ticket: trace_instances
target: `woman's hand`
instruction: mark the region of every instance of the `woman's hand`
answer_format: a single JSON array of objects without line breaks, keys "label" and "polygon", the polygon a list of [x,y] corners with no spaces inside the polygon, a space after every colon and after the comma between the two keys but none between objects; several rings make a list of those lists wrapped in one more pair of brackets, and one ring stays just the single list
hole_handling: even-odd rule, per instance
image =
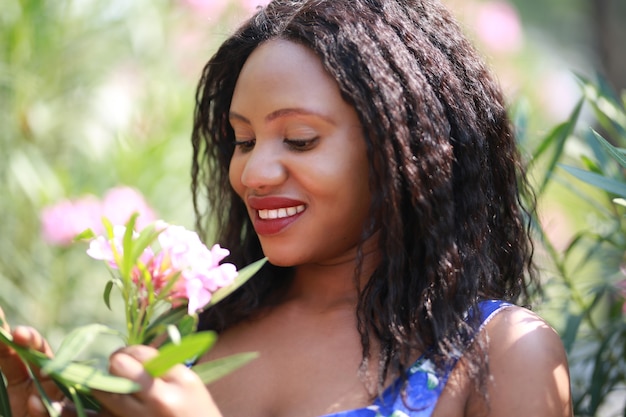
[{"label": "woman's hand", "polygon": [[145,416],[158,417],[195,417],[199,415],[210,417],[222,417],[204,384],[194,372],[182,365],[176,365],[170,371],[160,378],[153,378],[144,369],[142,363],[156,356],[157,350],[151,347],[137,345],[125,348],[112,355],[110,362],[110,372],[115,375],[135,381],[141,386],[140,391],[132,394],[115,394],[103,392],[93,392],[94,396],[106,410],[104,414],[109,413],[114,416],[123,417]]},{"label": "woman's hand", "polygon": [[[0,369],[6,378],[10,404],[13,417],[27,417],[48,416],[33,381],[25,365],[16,353],[6,345],[0,343]],[[52,351],[45,339],[35,329],[28,327],[17,327],[11,331],[1,308],[0,311],[0,319],[4,330],[11,334],[15,343],[41,352],[52,357]],[[39,374],[39,369],[33,369],[47,395],[53,400],[61,400],[63,395],[51,379]]]}]

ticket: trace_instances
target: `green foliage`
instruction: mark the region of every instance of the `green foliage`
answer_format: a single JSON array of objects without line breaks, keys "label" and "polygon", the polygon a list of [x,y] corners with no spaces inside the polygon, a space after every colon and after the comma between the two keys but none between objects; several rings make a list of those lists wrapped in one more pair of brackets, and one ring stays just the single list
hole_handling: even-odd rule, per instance
[{"label": "green foliage", "polygon": [[[577,105],[568,120],[558,126],[540,142],[533,155],[536,170],[541,171],[538,190],[540,199],[549,198],[548,185],[555,183],[568,189],[581,204],[587,204],[586,223],[564,248],[557,248],[551,241],[555,239],[543,228],[539,228],[542,246],[556,274],[548,278],[546,285],[547,304],[560,305],[561,335],[570,360],[575,416],[600,416],[604,407],[614,406],[608,402],[625,401],[619,395],[626,387],[626,312],[625,308],[626,278],[623,271],[626,249],[626,229],[624,225],[626,190],[626,127],[625,101],[619,99],[602,83],[593,83],[582,77],[578,77],[584,93],[584,101],[593,111],[598,131],[588,128],[575,132],[574,127],[580,124],[582,102]],[[565,150],[567,141],[586,151],[572,159]],[[621,414],[626,413],[626,404],[622,404]]]},{"label": "green foliage", "polygon": [[4,219],[0,241],[0,304],[12,322],[32,325],[43,330],[55,347],[68,329],[94,321],[110,324],[118,320],[99,302],[100,282],[108,281],[108,276],[84,255],[84,246],[53,247],[41,238],[40,213],[48,205],[84,195],[102,196],[108,189],[121,184],[131,186],[141,191],[161,219],[190,228],[193,224],[189,183],[190,136],[194,101],[194,90],[203,64],[232,25],[232,20],[243,13],[234,3],[225,10],[220,20],[197,15],[182,2],[139,0],[129,2],[117,0],[101,2],[66,0],[3,0],[0,9],[0,177],[0,217]]}]

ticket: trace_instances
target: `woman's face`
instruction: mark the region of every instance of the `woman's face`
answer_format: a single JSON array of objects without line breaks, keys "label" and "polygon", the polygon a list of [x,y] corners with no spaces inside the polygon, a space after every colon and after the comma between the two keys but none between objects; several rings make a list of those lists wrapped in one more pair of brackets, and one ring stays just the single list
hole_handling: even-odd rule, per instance
[{"label": "woman's face", "polygon": [[260,45],[250,56],[243,67],[235,87],[229,115],[237,144],[230,166],[229,178],[232,186],[245,203],[266,256],[274,265],[291,266],[311,263],[330,264],[342,262],[354,258],[364,225],[367,220],[371,198],[368,183],[369,165],[361,126],[355,110],[342,99],[337,84],[326,72],[317,56],[306,47],[286,40],[273,40]]}]

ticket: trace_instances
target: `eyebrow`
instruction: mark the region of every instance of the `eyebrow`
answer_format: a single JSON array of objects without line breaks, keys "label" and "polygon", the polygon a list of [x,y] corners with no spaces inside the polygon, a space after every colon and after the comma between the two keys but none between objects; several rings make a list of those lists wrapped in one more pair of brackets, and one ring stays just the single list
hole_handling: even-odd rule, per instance
[{"label": "eyebrow", "polygon": [[[291,116],[311,116],[319,118],[333,125],[337,124],[334,120],[327,116],[317,112],[311,110],[300,108],[284,108],[272,112],[265,117],[265,121],[269,122],[279,118]],[[240,120],[249,124],[250,120],[244,116],[234,111],[229,111],[229,119],[235,119]]]}]

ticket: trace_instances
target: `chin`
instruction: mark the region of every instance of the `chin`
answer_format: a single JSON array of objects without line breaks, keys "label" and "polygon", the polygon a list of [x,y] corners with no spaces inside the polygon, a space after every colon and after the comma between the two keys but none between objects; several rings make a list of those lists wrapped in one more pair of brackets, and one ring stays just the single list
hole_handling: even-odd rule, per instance
[{"label": "chin", "polygon": [[286,249],[284,250],[275,250],[267,249],[263,248],[264,257],[265,255],[268,259],[268,262],[275,266],[284,267],[292,267],[303,264],[302,260],[294,256],[293,250]]}]

